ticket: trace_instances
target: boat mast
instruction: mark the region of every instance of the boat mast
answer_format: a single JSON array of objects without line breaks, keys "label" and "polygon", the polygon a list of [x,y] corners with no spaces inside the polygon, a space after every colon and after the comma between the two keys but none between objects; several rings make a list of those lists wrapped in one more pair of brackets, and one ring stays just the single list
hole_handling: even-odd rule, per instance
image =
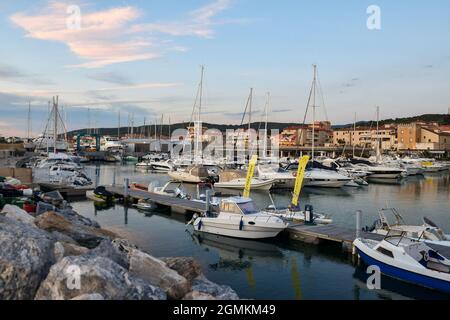
[{"label": "boat mast", "polygon": [[[199,156],[201,152],[201,141],[200,139],[203,133],[201,122],[202,99],[203,91],[204,71],[205,68],[203,64],[201,67],[201,74],[199,86],[199,103],[197,119],[197,130],[200,132],[197,132],[196,136],[196,140],[195,145],[196,143],[195,151],[196,149],[195,155]],[[195,132],[195,124],[194,126],[194,134]]]},{"label": "boat mast", "polygon": [[118,112],[118,129],[117,134],[119,141],[120,139],[120,130],[121,122],[121,118],[120,109]]},{"label": "boat mast", "polygon": [[28,115],[27,132],[27,139],[28,143],[30,141],[31,125],[31,101],[29,101],[28,110]]},{"label": "boat mast", "polygon": [[355,145],[354,141],[356,134],[356,127],[357,115],[355,111],[354,124],[353,137],[351,137],[351,141],[353,149],[353,158],[355,158]]},{"label": "boat mast", "polygon": [[265,110],[265,124],[264,139],[263,152],[263,156],[266,157],[267,155],[267,149],[268,127],[268,113],[270,106],[270,92],[267,92],[267,98]]},{"label": "boat mast", "polygon": [[54,121],[54,153],[58,152],[57,151],[56,145],[58,134],[57,136],[58,124],[57,126],[58,118],[58,96],[55,97],[57,98],[53,97],[53,103]]},{"label": "boat mast", "polygon": [[376,141],[377,145],[376,146],[376,159],[378,163],[379,163],[381,159],[379,158],[381,157],[380,150],[380,143],[379,126],[379,115],[380,107],[378,106],[376,107],[377,117],[377,123],[376,136],[377,134]]},{"label": "boat mast", "polygon": [[316,99],[316,91],[317,71],[317,65],[313,65],[314,74],[313,79],[313,86],[312,95],[313,93],[312,102],[313,115],[312,132],[312,156],[311,158],[314,163],[315,145],[315,119]]}]

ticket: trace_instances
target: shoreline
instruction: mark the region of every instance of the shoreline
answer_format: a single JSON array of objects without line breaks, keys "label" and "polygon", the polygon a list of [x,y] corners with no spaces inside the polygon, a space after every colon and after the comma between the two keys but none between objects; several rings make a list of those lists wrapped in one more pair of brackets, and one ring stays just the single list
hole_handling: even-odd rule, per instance
[{"label": "shoreline", "polygon": [[191,257],[171,257],[157,258],[140,249],[132,242],[107,229],[103,229],[97,222],[81,215],[70,208],[62,208],[33,216],[14,205],[6,205],[0,214],[0,278],[4,284],[0,289],[0,299],[47,300],[187,300],[235,300],[240,298],[230,286],[214,284],[203,275],[200,264]]}]

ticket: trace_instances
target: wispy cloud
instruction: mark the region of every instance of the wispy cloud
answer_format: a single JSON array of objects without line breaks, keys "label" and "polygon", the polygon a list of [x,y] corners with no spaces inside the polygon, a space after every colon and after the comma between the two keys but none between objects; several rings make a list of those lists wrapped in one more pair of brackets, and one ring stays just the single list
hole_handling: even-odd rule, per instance
[{"label": "wispy cloud", "polygon": [[213,26],[231,22],[233,21],[212,21],[216,16],[223,11],[229,8],[231,4],[231,0],[218,0],[210,4],[192,11],[187,15],[189,16],[181,21],[162,22],[134,25],[131,32],[146,32],[167,34],[173,36],[193,36],[207,38],[212,38],[214,34]]},{"label": "wispy cloud", "polygon": [[[215,2],[190,12],[187,17],[177,21],[150,23],[140,23],[143,13],[140,9],[130,6],[117,7],[105,10],[88,12],[87,6],[82,6],[81,25],[79,29],[67,27],[67,13],[68,3],[60,2],[50,2],[46,8],[33,12],[19,12],[11,16],[10,20],[17,26],[25,30],[27,37],[41,40],[63,42],[82,62],[71,67],[98,68],[113,64],[159,58],[163,54],[161,47],[163,40],[158,37],[162,34],[176,36],[194,36],[206,38],[211,38],[214,33],[214,25],[228,23],[224,21],[219,22],[212,19],[230,6],[232,0],[216,0]],[[187,48],[175,45],[168,50],[182,52]]]},{"label": "wispy cloud", "polygon": [[99,81],[116,84],[121,85],[131,85],[135,83],[128,77],[118,73],[112,72],[105,72],[103,73],[99,73],[88,75],[88,78]]},{"label": "wispy cloud", "polygon": [[7,65],[0,64],[0,80],[5,80],[14,82],[19,83],[26,83],[36,85],[50,85],[55,83],[51,81],[46,79],[45,79],[40,76],[35,75],[26,73],[19,69],[15,67]]}]

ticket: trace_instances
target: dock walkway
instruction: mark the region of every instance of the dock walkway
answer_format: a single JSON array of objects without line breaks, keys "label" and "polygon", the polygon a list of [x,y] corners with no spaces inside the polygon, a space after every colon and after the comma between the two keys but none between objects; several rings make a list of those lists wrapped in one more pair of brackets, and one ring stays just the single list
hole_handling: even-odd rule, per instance
[{"label": "dock walkway", "polygon": [[[206,208],[205,204],[200,202],[184,199],[143,191],[128,189],[128,196],[134,199],[139,200],[149,200],[160,206],[166,207],[170,207],[174,211],[178,213],[202,213],[206,212]],[[118,195],[122,197],[125,195],[123,186],[106,186],[106,190],[114,194]]]}]

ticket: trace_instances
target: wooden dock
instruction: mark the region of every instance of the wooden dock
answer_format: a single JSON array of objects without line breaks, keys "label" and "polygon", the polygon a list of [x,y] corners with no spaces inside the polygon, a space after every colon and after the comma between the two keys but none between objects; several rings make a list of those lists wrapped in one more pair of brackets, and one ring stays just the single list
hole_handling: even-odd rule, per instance
[{"label": "wooden dock", "polygon": [[63,197],[67,200],[77,198],[85,198],[86,196],[86,192],[89,191],[96,189],[92,186],[84,187],[76,187],[68,186],[63,184],[43,183],[37,183],[41,191],[46,192],[55,191],[59,191]]},{"label": "wooden dock", "polygon": [[[329,243],[337,243],[342,245],[343,250],[354,253],[353,242],[356,238],[356,230],[339,226],[333,224],[329,225],[307,225],[303,224],[292,224],[285,231],[291,240],[304,242],[317,245]],[[442,255],[450,259],[450,247],[432,244],[427,244],[432,248],[437,251]],[[381,235],[361,231],[359,237],[380,241],[385,237]]]},{"label": "wooden dock", "polygon": [[[143,191],[128,189],[128,196],[136,200],[149,200],[162,207],[166,207],[170,208],[174,212],[183,214],[190,213],[202,213],[206,212],[206,207],[204,203],[197,202],[195,201],[184,199]],[[112,193],[121,197],[125,197],[124,186],[106,186],[106,190]]]}]

